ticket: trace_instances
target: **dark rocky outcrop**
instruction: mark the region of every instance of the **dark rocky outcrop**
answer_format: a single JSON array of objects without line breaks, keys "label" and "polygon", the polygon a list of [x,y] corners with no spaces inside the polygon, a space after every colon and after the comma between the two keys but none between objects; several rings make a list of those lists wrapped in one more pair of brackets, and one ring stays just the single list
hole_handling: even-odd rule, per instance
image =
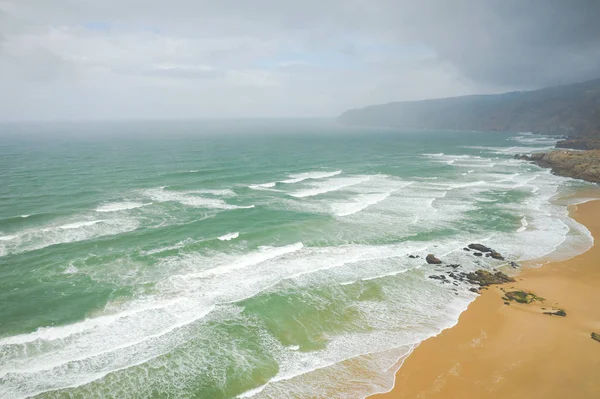
[{"label": "dark rocky outcrop", "polygon": [[547,153],[534,153],[529,155],[525,154],[518,154],[514,156],[514,159],[535,162],[542,160],[546,154]]},{"label": "dark rocky outcrop", "polygon": [[572,149],[581,150],[593,150],[600,149],[600,138],[596,137],[570,137],[566,139],[556,142],[556,148]]},{"label": "dark rocky outcrop", "polygon": [[501,272],[492,273],[488,271],[484,270],[478,270],[473,273],[468,273],[466,276],[467,280],[472,284],[476,284],[482,286],[486,286],[498,284],[502,284],[508,282],[515,282],[514,279]]},{"label": "dark rocky outcrop", "polygon": [[553,173],[558,175],[585,180],[591,182],[600,183],[600,150],[578,151],[570,151],[558,150],[546,153],[538,153],[530,155],[518,155],[514,157],[518,159],[530,161],[542,167],[551,168]]},{"label": "dark rocky outcrop", "polygon": [[469,244],[468,247],[468,248],[484,253],[491,252],[494,251],[490,248],[481,244]]},{"label": "dark rocky outcrop", "polygon": [[484,252],[486,255],[486,257],[490,257],[497,260],[505,260],[505,258],[499,253],[491,248],[488,247],[481,244],[477,244],[473,243],[475,244],[469,244],[468,247],[463,249],[468,251],[471,249],[479,252],[474,252],[473,255],[480,257]]},{"label": "dark rocky outcrop", "polygon": [[431,275],[427,277],[431,279],[442,280],[446,280],[446,276],[444,275]]},{"label": "dark rocky outcrop", "polygon": [[429,264],[441,264],[442,262],[441,260],[436,257],[432,254],[428,254],[426,258],[426,262]]},{"label": "dark rocky outcrop", "polygon": [[593,332],[591,334],[591,338],[599,342],[600,342],[600,334]]},{"label": "dark rocky outcrop", "polygon": [[566,317],[567,314],[566,313],[563,309],[558,309],[557,311],[553,312],[543,312],[544,314],[554,316]]}]

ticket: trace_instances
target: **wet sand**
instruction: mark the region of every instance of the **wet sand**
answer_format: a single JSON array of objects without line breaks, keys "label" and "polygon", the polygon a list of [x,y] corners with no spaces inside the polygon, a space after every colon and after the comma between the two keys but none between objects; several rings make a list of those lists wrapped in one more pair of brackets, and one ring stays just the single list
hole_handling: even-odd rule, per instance
[{"label": "wet sand", "polygon": [[[600,332],[600,248],[597,244],[600,239],[600,201],[593,201],[571,208],[571,215],[590,230],[597,243],[590,250],[570,260],[548,264],[540,268],[525,270],[516,277],[517,282],[493,287],[483,292],[460,317],[457,325],[425,341],[414,350],[397,373],[394,389],[388,393],[370,396],[375,399],[472,398],[506,398],[548,399],[557,398],[600,399],[600,343],[591,339],[591,332]],[[504,304],[502,288],[507,291],[525,290],[544,298],[543,302],[521,304],[511,301],[509,306]],[[543,315],[554,308],[566,310],[567,317]]]}]

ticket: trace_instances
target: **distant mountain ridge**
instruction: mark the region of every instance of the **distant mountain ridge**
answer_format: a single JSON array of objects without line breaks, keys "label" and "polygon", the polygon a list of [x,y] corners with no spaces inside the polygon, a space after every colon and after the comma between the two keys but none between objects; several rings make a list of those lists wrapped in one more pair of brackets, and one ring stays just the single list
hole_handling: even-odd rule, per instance
[{"label": "distant mountain ridge", "polygon": [[337,117],[340,123],[348,125],[425,129],[529,132],[575,136],[600,136],[600,79],[590,81],[529,91],[525,91],[491,95],[476,95],[428,100],[391,103],[350,110]]}]

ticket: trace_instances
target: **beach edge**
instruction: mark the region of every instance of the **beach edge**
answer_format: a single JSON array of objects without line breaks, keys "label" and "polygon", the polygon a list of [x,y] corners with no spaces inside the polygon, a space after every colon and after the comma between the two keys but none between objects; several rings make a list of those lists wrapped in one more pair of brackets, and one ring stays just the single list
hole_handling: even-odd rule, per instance
[{"label": "beach edge", "polygon": [[[600,331],[600,304],[600,286],[600,250],[595,239],[600,237],[600,199],[569,207],[570,216],[589,230],[594,238],[593,246],[588,250],[570,259],[546,264],[539,268],[526,269],[516,276],[517,282],[494,287],[484,291],[460,316],[456,325],[422,342],[405,361],[395,375],[394,387],[388,392],[368,396],[375,399],[424,398],[522,398],[540,397],[549,398],[576,397],[584,399],[600,397],[600,383],[594,376],[600,375],[600,344],[591,339],[591,333]],[[521,304],[504,301],[505,290],[526,290],[547,299],[536,304]],[[568,317],[551,316],[543,313],[565,308]]]}]

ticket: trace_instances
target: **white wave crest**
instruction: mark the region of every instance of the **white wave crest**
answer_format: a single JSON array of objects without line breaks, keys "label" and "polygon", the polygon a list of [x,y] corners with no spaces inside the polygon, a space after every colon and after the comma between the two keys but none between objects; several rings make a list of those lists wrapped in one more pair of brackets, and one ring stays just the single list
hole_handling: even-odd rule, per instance
[{"label": "white wave crest", "polygon": [[360,176],[356,177],[340,178],[331,179],[321,182],[313,183],[311,188],[297,191],[289,194],[291,196],[297,198],[302,198],[315,196],[334,191],[337,191],[352,186],[360,184],[369,180],[371,176]]},{"label": "white wave crest", "polygon": [[304,245],[300,242],[298,243],[281,247],[272,247],[268,246],[262,247],[256,252],[246,255],[237,261],[233,263],[216,267],[190,276],[191,277],[201,278],[220,275],[262,263],[275,258],[301,250]]},{"label": "white wave crest", "polygon": [[[274,187],[275,187],[277,182],[271,182],[267,183],[250,185],[248,187],[255,190],[264,190],[271,189]],[[271,190],[274,191],[280,191],[278,190]]]},{"label": "white wave crest", "polygon": [[139,221],[127,218],[114,219],[92,220],[72,222],[60,225],[34,229],[23,230],[12,236],[6,236],[4,240],[0,239],[0,253],[4,255],[8,253],[20,253],[45,248],[54,245],[88,240],[128,232],[137,229],[139,225]]},{"label": "white wave crest", "polygon": [[306,180],[315,180],[327,178],[335,176],[341,174],[343,170],[338,170],[330,172],[319,171],[315,171],[296,174],[292,174],[288,175],[288,179],[277,181],[265,183],[249,185],[248,187],[252,189],[258,190],[263,189],[270,189],[274,187],[279,183],[286,184],[294,184],[302,182]]},{"label": "white wave crest", "polygon": [[525,217],[524,216],[521,220],[521,228],[520,226],[517,230],[517,232],[522,232],[526,230],[527,230],[528,224],[527,218]]},{"label": "white wave crest", "polygon": [[[56,227],[59,229],[68,229],[66,230],[74,229],[78,229],[82,227],[92,226],[104,222],[104,220],[91,220],[93,221],[88,221],[71,223],[63,225]],[[53,228],[48,228],[43,230],[44,231],[51,231],[52,229]]]},{"label": "white wave crest", "polygon": [[366,194],[362,194],[356,197],[351,203],[339,204],[333,204],[332,207],[333,211],[336,216],[347,216],[352,215],[361,211],[372,205],[374,205],[384,200],[390,196],[394,191],[398,191],[396,189],[389,192],[383,193]]},{"label": "white wave crest", "polygon": [[151,205],[151,203],[130,202],[124,201],[126,202],[121,202],[109,203],[98,207],[95,211],[103,213],[123,211],[124,210],[129,210],[143,207],[144,206]]},{"label": "white wave crest", "polygon": [[335,176],[341,174],[343,170],[339,170],[331,172],[323,172],[319,171],[309,172],[297,174],[292,174],[288,176],[291,178],[281,181],[281,183],[288,184],[293,184],[301,182],[307,180],[312,179],[316,180],[317,179],[321,179]]},{"label": "white wave crest", "polygon": [[223,241],[229,241],[235,239],[239,237],[239,232],[232,232],[234,233],[229,233],[219,237],[218,236],[218,240]]},{"label": "white wave crest", "polygon": [[[241,206],[229,204],[223,200],[218,198],[209,198],[198,195],[200,193],[205,193],[214,194],[216,191],[208,192],[208,190],[184,191],[174,191],[166,190],[164,186],[159,188],[144,190],[143,194],[154,201],[159,202],[177,202],[183,205],[196,208],[219,209],[223,210],[244,209],[254,208],[254,205],[245,206]],[[218,190],[222,194],[225,190]]]}]

